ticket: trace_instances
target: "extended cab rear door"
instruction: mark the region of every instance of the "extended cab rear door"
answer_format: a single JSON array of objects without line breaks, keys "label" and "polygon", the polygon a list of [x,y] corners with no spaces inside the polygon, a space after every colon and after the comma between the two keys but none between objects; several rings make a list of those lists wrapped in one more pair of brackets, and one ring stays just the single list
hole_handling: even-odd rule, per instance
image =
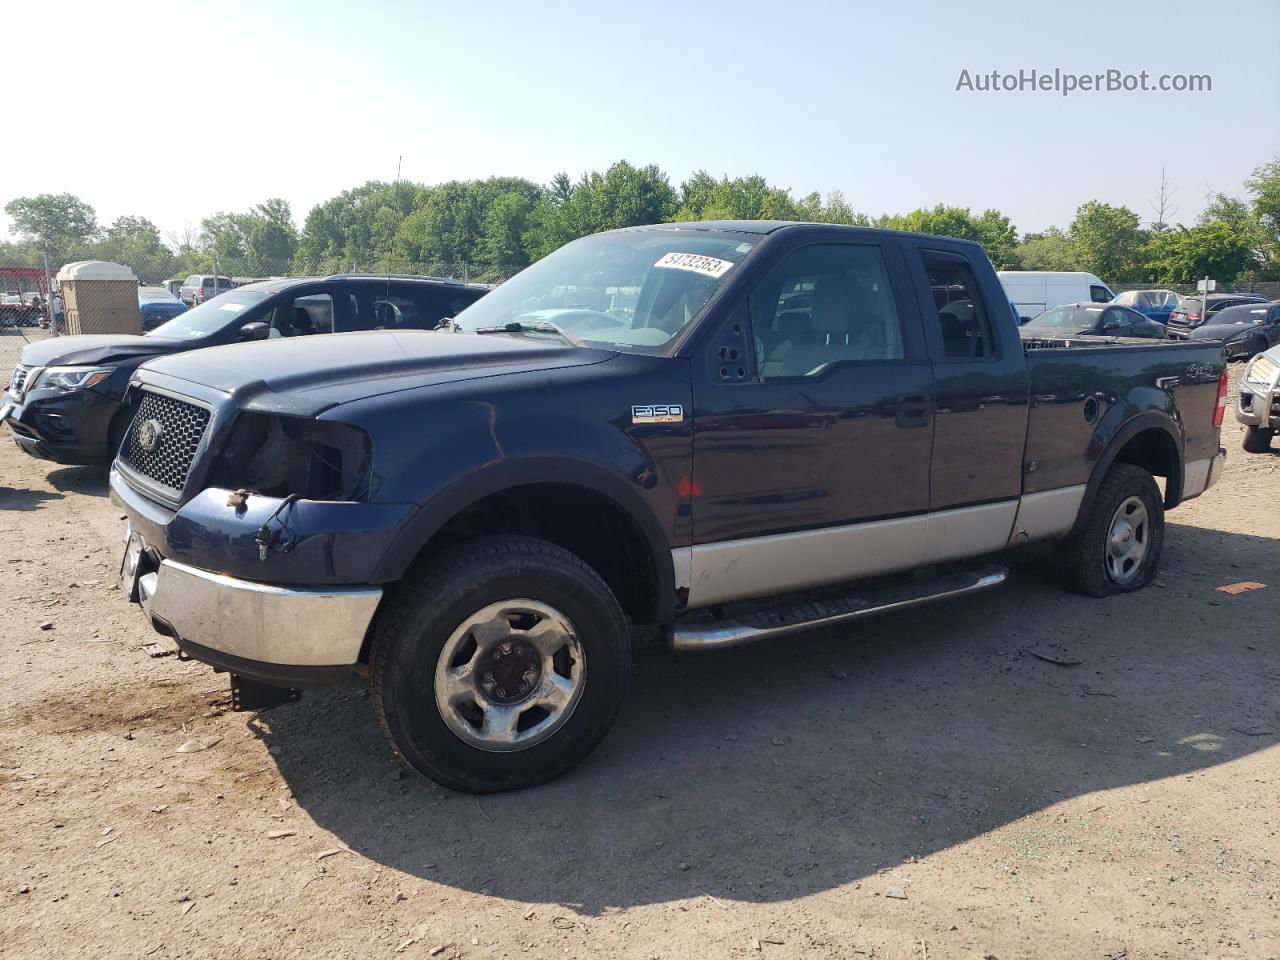
[{"label": "extended cab rear door", "polygon": [[1023,458],[1028,416],[1028,385],[1025,359],[1018,332],[1002,289],[988,260],[977,246],[923,238],[902,240],[923,320],[925,338],[933,369],[933,429],[929,487],[930,528],[925,561],[941,560],[977,554],[1003,546],[1010,533],[1022,487]]}]

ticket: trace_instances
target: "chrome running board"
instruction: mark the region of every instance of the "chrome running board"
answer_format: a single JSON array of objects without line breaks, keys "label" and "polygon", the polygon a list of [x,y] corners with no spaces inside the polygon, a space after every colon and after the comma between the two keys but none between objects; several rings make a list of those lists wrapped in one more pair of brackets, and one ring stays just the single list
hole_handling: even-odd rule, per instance
[{"label": "chrome running board", "polygon": [[721,620],[676,622],[671,633],[671,647],[678,651],[719,649],[845,622],[853,619],[897,610],[987,590],[1003,583],[1008,578],[1008,569],[999,566],[987,565],[976,569],[947,574],[933,579],[906,582],[826,599],[804,600],[765,607]]}]

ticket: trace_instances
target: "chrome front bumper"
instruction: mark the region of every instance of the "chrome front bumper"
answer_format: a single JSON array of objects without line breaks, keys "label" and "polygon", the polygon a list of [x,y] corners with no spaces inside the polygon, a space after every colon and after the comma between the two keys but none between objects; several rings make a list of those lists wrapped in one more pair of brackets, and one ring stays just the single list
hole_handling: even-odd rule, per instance
[{"label": "chrome front bumper", "polygon": [[238,579],[163,559],[158,568],[137,578],[138,601],[160,632],[170,633],[184,648],[190,643],[234,660],[288,667],[347,667],[356,664],[366,633],[383,593],[380,587],[311,588],[283,587]]},{"label": "chrome front bumper", "polygon": [[1236,407],[1236,420],[1242,424],[1266,429],[1280,426],[1280,412],[1276,412],[1280,405],[1280,384],[1263,383],[1245,380],[1239,389]]}]

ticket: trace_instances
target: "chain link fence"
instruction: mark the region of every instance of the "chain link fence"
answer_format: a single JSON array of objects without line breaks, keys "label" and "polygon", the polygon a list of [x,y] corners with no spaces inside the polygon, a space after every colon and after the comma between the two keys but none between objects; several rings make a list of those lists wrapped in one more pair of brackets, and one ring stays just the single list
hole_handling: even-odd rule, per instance
[{"label": "chain link fence", "polygon": [[[1272,300],[1280,299],[1280,282],[1272,281],[1247,281],[1231,283],[1218,282],[1213,293],[1246,293],[1260,295]],[[1151,289],[1172,290],[1182,296],[1193,296],[1198,293],[1196,283],[1163,283],[1153,281],[1146,283],[1126,283],[1112,284],[1111,288],[1118,293],[1133,290],[1147,290]]]}]

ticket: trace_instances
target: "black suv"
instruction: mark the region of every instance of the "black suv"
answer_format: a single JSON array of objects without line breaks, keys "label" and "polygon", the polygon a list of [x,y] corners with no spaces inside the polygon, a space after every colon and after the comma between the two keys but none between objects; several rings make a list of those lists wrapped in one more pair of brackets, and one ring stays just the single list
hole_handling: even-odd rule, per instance
[{"label": "black suv", "polygon": [[16,442],[31,456],[66,464],[108,463],[118,449],[130,417],[124,398],[129,381],[138,365],[157,356],[245,341],[383,329],[433,329],[483,296],[487,289],[440,278],[378,275],[340,275],[321,278],[288,278],[248,284],[213,298],[144,335],[90,335],[55,337],[25,346],[6,392],[0,396],[0,422],[7,423]]},{"label": "black suv", "polygon": [[1176,339],[1186,339],[1191,331],[1207,323],[1211,323],[1218,312],[1228,308],[1242,305],[1268,302],[1267,297],[1251,294],[1212,294],[1184,297],[1170,315],[1167,325],[1168,337]]}]

